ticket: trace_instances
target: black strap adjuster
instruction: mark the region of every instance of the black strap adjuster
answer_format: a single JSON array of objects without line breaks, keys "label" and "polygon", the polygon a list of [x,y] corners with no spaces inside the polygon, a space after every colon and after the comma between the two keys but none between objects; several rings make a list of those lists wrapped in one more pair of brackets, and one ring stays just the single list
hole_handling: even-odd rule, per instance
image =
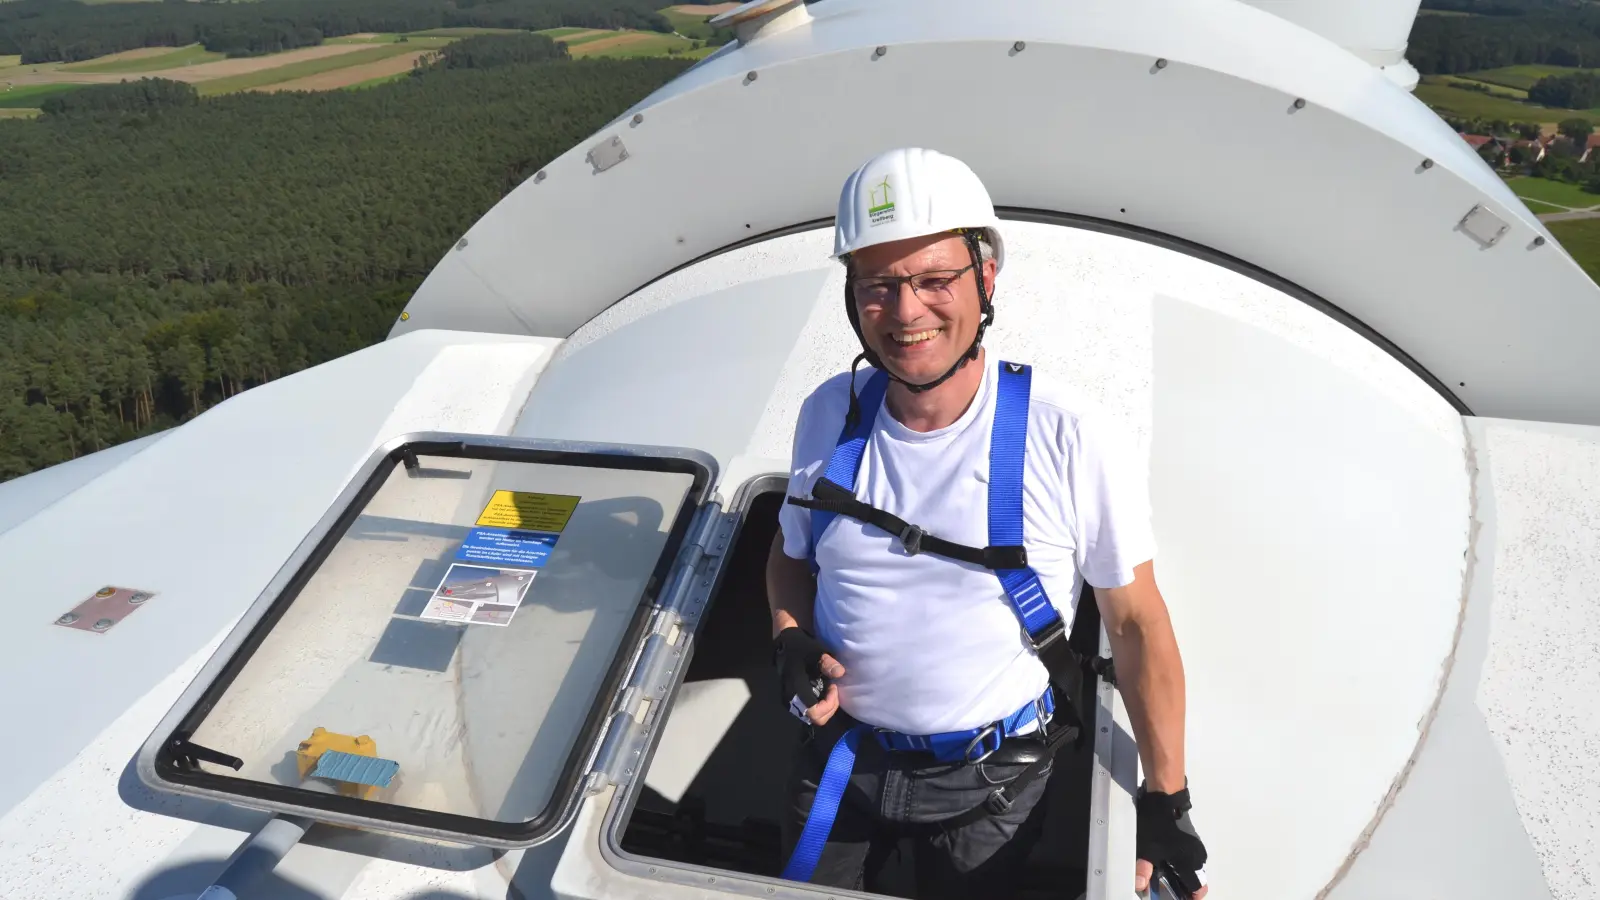
[{"label": "black strap adjuster", "polygon": [[917,555],[921,552],[921,545],[925,532],[921,527],[915,524],[908,523],[899,536],[900,543],[910,557]]}]

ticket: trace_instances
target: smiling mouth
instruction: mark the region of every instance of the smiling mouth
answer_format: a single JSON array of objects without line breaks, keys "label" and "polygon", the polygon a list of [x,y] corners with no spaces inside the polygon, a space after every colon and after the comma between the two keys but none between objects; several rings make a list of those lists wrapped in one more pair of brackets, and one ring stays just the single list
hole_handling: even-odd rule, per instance
[{"label": "smiling mouth", "polygon": [[906,334],[894,334],[889,336],[895,345],[902,347],[911,347],[932,340],[942,332],[941,328]]}]

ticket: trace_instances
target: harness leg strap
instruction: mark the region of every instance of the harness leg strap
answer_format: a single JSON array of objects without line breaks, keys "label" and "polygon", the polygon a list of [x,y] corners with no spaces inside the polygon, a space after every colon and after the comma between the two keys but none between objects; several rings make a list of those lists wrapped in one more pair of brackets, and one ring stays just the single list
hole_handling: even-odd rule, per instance
[{"label": "harness leg strap", "polygon": [[869,727],[858,724],[844,733],[831,750],[816,792],[801,835],[781,876],[785,879],[809,882],[813,874],[833,824],[855,763],[857,748],[862,735]]}]

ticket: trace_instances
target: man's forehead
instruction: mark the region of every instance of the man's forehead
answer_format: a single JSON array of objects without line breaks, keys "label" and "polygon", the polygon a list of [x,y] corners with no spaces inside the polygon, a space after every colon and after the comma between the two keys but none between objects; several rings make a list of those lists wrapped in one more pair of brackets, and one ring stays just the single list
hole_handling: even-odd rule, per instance
[{"label": "man's forehead", "polygon": [[876,273],[898,268],[920,269],[936,265],[952,265],[959,268],[966,253],[965,239],[957,235],[946,234],[917,237],[863,248],[852,254],[853,269],[858,273]]}]

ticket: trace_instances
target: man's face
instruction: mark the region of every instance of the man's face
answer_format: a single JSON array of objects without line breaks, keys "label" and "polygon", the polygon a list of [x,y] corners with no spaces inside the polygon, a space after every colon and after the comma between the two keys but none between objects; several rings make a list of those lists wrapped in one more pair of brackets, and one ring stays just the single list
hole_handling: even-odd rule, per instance
[{"label": "man's face", "polygon": [[[973,260],[964,239],[955,235],[933,235],[866,247],[853,255],[853,295],[865,343],[895,375],[914,384],[927,383],[945,374],[972,344],[982,318]],[[914,276],[926,273],[916,293],[909,282],[871,290],[872,279],[883,276]],[[981,269],[991,298],[996,265],[991,259]],[[960,269],[968,269],[952,280],[948,277]]]}]

